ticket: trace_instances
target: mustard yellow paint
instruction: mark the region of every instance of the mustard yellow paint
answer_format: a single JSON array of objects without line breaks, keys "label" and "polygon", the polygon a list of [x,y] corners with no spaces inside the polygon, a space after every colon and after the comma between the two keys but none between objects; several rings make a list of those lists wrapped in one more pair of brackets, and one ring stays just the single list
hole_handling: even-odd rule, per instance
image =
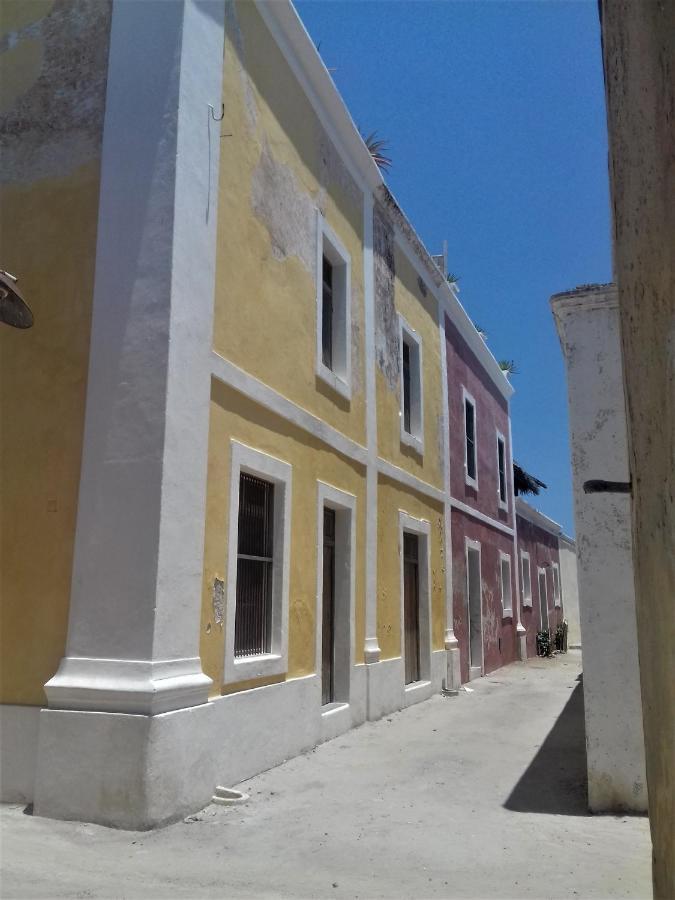
[{"label": "mustard yellow paint", "polygon": [[14,32],[45,17],[54,5],[55,0],[3,0],[0,4],[0,36]]},{"label": "mustard yellow paint", "polygon": [[[363,297],[363,195],[353,190],[335,151],[331,152],[320,123],[252,2],[229,6],[224,61],[225,117],[220,126],[223,133],[220,170],[217,268],[213,348],[223,356],[360,443],[365,443],[365,403]],[[350,253],[352,278],[352,401],[345,401],[316,378],[316,292],[315,275],[317,206]],[[255,205],[261,196],[274,198],[282,225],[275,229]]]},{"label": "mustard yellow paint", "polygon": [[380,456],[401,468],[440,489],[444,488],[442,453],[441,415],[443,399],[441,371],[439,324],[437,302],[430,292],[425,296],[420,287],[417,273],[397,244],[395,250],[395,304],[397,312],[402,314],[409,326],[417,332],[422,341],[424,424],[424,455],[402,444],[400,438],[400,390],[392,391],[379,368],[376,371],[378,450]]},{"label": "mustard yellow paint", "polygon": [[[223,677],[224,626],[215,623],[213,604],[213,582],[216,577],[226,580],[229,519],[230,440],[234,439],[292,465],[290,586],[289,593],[289,653],[288,678],[315,672],[317,529],[317,481],[323,481],[356,496],[356,517],[355,662],[362,662],[365,637],[364,610],[365,472],[362,467],[340,456],[327,446],[224,385],[214,381],[211,396],[204,574],[200,650],[203,669],[214,681],[213,693],[221,693]],[[252,686],[249,681],[238,685],[239,690]],[[256,680],[257,685],[278,680]]]},{"label": "mustard yellow paint", "polygon": [[20,704],[43,704],[43,684],[54,674],[64,653],[68,615],[72,559],[78,493],[87,373],[99,190],[99,164],[93,161],[66,178],[35,182],[24,187],[3,186],[0,198],[3,266],[20,277],[20,285],[32,309],[36,324],[26,332],[0,325],[0,408],[2,412],[0,478],[1,518],[0,538],[2,615],[0,666],[1,702]]},{"label": "mustard yellow paint", "polygon": [[26,40],[0,55],[0,113],[4,113],[12,107],[16,99],[28,90],[39,76],[42,67],[43,55],[43,47],[41,41],[35,40]]},{"label": "mustard yellow paint", "polygon": [[430,522],[430,565],[429,580],[431,595],[432,650],[442,649],[444,645],[445,611],[445,586],[444,519],[443,506],[406,490],[400,484],[380,476],[378,484],[378,549],[377,560],[378,582],[378,639],[382,660],[402,656],[401,633],[401,622],[402,596],[399,536],[399,512],[402,511],[416,518]]}]

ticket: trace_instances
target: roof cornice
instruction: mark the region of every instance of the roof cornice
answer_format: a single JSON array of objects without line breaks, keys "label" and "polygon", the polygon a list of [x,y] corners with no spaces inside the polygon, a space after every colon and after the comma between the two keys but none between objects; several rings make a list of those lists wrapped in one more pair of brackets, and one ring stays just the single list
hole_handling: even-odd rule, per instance
[{"label": "roof cornice", "polygon": [[[515,390],[500,368],[494,356],[478,333],[452,287],[445,280],[397,202],[387,187],[350,114],[328,70],[290,0],[255,0],[257,8],[301,85],[320,120],[363,192],[370,192],[388,211],[396,230],[397,238],[438,302],[441,310],[447,314],[507,402]],[[433,276],[437,270],[438,280]]]},{"label": "roof cornice", "polygon": [[533,524],[547,531],[557,537],[563,536],[563,531],[560,525],[530,505],[520,497],[516,497],[515,502],[516,514],[520,516]]}]

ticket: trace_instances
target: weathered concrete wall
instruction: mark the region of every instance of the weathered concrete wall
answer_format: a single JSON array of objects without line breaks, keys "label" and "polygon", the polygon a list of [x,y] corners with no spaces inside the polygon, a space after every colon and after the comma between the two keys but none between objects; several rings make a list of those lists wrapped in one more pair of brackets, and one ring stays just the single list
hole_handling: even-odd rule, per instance
[{"label": "weathered concrete wall", "polygon": [[654,889],[656,897],[675,897],[675,581],[675,203],[675,4],[658,0],[604,0],[601,4],[608,120],[612,203],[614,215],[614,254],[619,297],[629,429],[629,465],[633,486],[633,537],[636,583],[636,598],[651,826],[654,851]]},{"label": "weathered concrete wall", "polygon": [[564,616],[568,623],[568,645],[570,649],[577,649],[581,647],[581,634],[579,602],[576,543],[562,534],[559,539],[559,552]]},{"label": "weathered concrete wall", "polygon": [[583,483],[590,478],[624,482],[628,479],[627,444],[616,291],[613,285],[583,288],[551,298],[567,370],[582,639],[584,654],[584,688],[589,791],[589,806],[593,811],[645,810],[647,805],[630,530],[630,499],[627,494],[613,493],[584,494]]},{"label": "weathered concrete wall", "polygon": [[[457,509],[452,510],[453,615],[454,633],[459,643],[461,675],[462,683],[469,681],[469,625],[466,560],[466,539],[480,543],[481,559],[482,627],[484,668],[483,675],[518,659],[517,621],[516,604],[518,600],[515,577],[515,561],[513,557],[513,540],[511,536],[481,522]],[[511,556],[511,582],[513,610],[512,615],[503,616],[501,595],[500,551]]]},{"label": "weathered concrete wall", "polygon": [[[557,536],[535,524],[522,516],[517,515],[517,524],[519,564],[521,576],[520,583],[521,621],[526,631],[527,653],[528,657],[536,656],[536,636],[542,625],[542,598],[539,588],[538,569],[543,567],[546,580],[546,611],[548,615],[549,629],[554,631],[562,619],[564,614],[562,606],[555,607],[552,563],[560,563]],[[523,589],[521,551],[528,553],[530,558],[532,606],[523,606]]]},{"label": "weathered concrete wall", "polygon": [[24,332],[0,324],[1,543],[2,647],[0,651],[2,702],[35,705],[45,703],[43,684],[54,674],[63,655],[67,630],[87,382],[100,178],[100,163],[110,24],[109,3],[2,2],[0,10],[0,131],[2,135],[0,203],[1,267],[16,275],[34,314],[35,326]]}]

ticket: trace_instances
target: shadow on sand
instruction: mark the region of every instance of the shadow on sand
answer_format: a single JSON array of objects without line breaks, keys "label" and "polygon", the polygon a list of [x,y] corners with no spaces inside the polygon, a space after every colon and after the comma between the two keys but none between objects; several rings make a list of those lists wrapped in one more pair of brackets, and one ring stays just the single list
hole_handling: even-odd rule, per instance
[{"label": "shadow on sand", "polygon": [[581,675],[566,705],[529,766],[514,788],[504,805],[509,811],[581,816],[589,815],[587,807],[587,782],[583,690]]}]

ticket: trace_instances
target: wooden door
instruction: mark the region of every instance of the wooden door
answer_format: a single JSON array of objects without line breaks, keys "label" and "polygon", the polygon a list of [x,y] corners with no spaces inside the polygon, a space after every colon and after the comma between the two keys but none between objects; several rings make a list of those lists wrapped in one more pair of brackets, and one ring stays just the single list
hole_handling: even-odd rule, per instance
[{"label": "wooden door", "polygon": [[404,533],[403,538],[404,566],[404,646],[405,668],[405,683],[409,684],[420,680],[420,651],[419,628],[419,564],[418,560],[419,544],[417,535]]},{"label": "wooden door", "polygon": [[335,510],[328,508],[324,508],[323,539],[323,582],[322,605],[322,701],[323,705],[334,702],[335,697],[335,543]]}]

